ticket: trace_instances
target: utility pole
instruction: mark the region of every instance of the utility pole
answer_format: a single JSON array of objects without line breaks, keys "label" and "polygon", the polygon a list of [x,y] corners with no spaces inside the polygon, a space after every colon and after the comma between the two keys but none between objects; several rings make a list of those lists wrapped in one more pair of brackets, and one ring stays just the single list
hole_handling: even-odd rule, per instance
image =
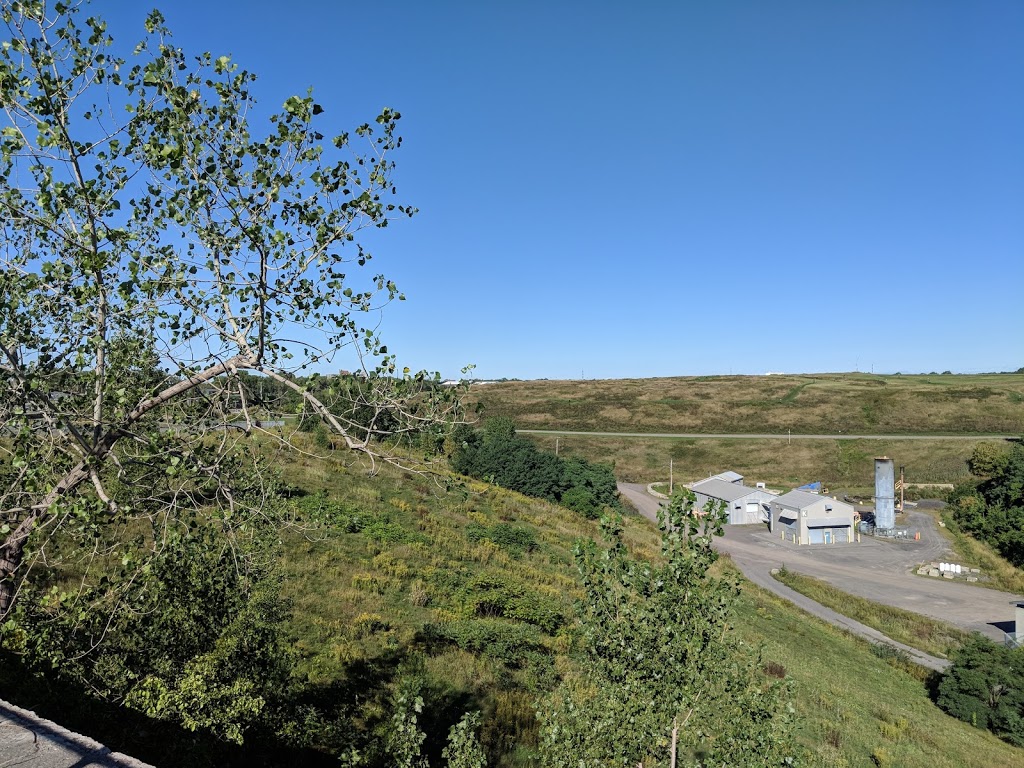
[{"label": "utility pole", "polygon": [[791,429],[789,429],[788,432],[788,442],[791,446]]},{"label": "utility pole", "polygon": [[560,438],[556,437],[556,448],[555,453],[556,457],[558,457],[559,451],[559,439]]},{"label": "utility pole", "polygon": [[670,457],[670,475],[669,492],[670,497],[673,492],[673,461]]}]

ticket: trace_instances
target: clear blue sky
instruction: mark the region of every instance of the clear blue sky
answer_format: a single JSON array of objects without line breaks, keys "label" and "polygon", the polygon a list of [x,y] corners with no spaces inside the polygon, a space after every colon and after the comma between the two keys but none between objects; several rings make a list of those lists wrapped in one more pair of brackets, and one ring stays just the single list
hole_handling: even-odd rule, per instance
[{"label": "clear blue sky", "polygon": [[[312,85],[333,130],[350,129],[389,105],[402,111],[405,145],[397,157],[399,193],[422,212],[374,240],[375,266],[399,283],[409,300],[385,311],[380,332],[404,364],[453,376],[468,362],[481,378],[596,378],[763,372],[1005,370],[1024,366],[1024,44],[1024,1],[729,2],[263,2],[175,0],[159,5],[182,48],[225,54],[261,76],[258,93],[269,108]],[[152,4],[107,0],[94,5],[120,37]]]}]

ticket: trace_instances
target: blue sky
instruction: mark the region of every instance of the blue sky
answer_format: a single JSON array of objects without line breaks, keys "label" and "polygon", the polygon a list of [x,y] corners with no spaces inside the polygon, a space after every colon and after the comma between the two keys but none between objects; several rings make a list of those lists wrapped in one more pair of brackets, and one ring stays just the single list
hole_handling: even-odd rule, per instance
[{"label": "blue sky", "polygon": [[[409,299],[384,311],[380,332],[402,364],[452,375],[471,362],[481,378],[598,378],[740,373],[847,371],[1012,370],[1024,365],[1024,27],[1024,4],[1018,1],[828,2],[396,2],[386,3],[176,0],[161,7],[179,46],[226,55],[261,77],[257,90],[268,109],[312,85],[330,131],[343,131],[373,118],[385,104],[401,110],[404,147],[396,157],[399,194],[422,212],[372,240],[376,266],[399,284]],[[94,4],[120,38],[133,38],[149,3],[108,0]]]}]

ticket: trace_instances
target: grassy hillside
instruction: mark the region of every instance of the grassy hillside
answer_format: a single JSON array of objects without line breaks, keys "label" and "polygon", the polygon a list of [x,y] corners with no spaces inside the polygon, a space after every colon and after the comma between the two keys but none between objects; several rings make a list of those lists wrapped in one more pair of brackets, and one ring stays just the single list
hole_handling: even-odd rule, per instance
[{"label": "grassy hillside", "polygon": [[488,415],[511,415],[522,428],[665,433],[743,433],[880,434],[1024,434],[1024,374],[881,376],[853,374],[694,377],[612,380],[505,382],[474,386],[470,393]]},{"label": "grassy hillside", "polygon": [[1009,768],[1024,764],[1024,750],[1011,747],[985,731],[978,730],[941,712],[926,696],[926,685],[920,678],[888,664],[871,652],[869,645],[803,613],[782,600],[751,585],[744,589],[736,624],[742,634],[763,647],[766,663],[770,669],[782,668],[796,680],[796,709],[801,723],[798,736],[811,752],[810,765],[834,768],[968,768]]},{"label": "grassy hillside", "polygon": [[[568,618],[578,591],[570,551],[575,537],[594,535],[597,527],[562,508],[482,485],[472,485],[467,492],[445,493],[426,480],[387,472],[375,478],[309,458],[287,470],[302,487],[326,487],[333,497],[387,520],[394,534],[382,538],[336,533],[315,540],[293,539],[288,546],[288,590],[295,602],[294,641],[303,651],[305,672],[326,683],[347,679],[354,668],[402,669],[403,658],[413,650],[427,653],[422,672],[437,701],[484,709],[487,744],[504,755],[501,765],[526,764],[536,736],[532,702],[564,660],[565,638],[561,629],[548,633],[522,620],[498,620],[532,631],[533,653],[521,666],[500,658],[516,645],[500,639],[488,645],[424,639],[426,624],[468,629],[485,621],[472,606],[470,585],[496,580],[520,584],[542,604]],[[1011,766],[1024,762],[1024,753],[945,715],[928,700],[923,681],[874,657],[867,645],[812,618],[750,584],[744,590],[736,618],[737,630],[751,643],[764,648],[765,666],[776,671],[781,665],[797,681],[795,705],[802,721],[797,735],[813,754],[812,766],[874,766],[872,755],[904,767]],[[490,529],[503,523],[533,533],[537,547],[515,554],[490,541],[471,541],[466,532],[475,526]],[[634,551],[654,557],[658,540],[650,524],[637,517],[626,520],[627,542]]]},{"label": "grassy hillside", "polygon": [[[418,678],[427,702],[421,722],[431,735],[426,748],[436,757],[448,727],[466,709],[483,711],[483,738],[495,766],[533,766],[537,732],[534,704],[566,667],[574,600],[580,594],[570,552],[576,537],[596,535],[596,525],[562,508],[478,483],[448,491],[426,478],[386,469],[372,478],[344,452],[325,458],[287,453],[276,459],[290,485],[306,494],[297,502],[331,504],[335,526],[288,533],[284,541],[285,590],[294,608],[287,639],[300,656],[297,674],[310,683],[311,696],[341,706],[348,732],[385,732],[393,686],[401,679]],[[928,700],[922,680],[875,657],[866,645],[810,617],[749,584],[742,592],[735,619],[737,631],[750,645],[761,648],[767,674],[789,673],[796,683],[794,704],[800,721],[796,736],[811,754],[810,765],[852,767],[882,765],[928,768],[1019,765],[1024,753],[945,715]],[[173,749],[135,742],[140,731],[157,731],[132,716],[98,727],[96,709],[80,709],[91,714],[78,723],[115,747],[159,763]],[[658,538],[649,522],[630,517],[625,526],[627,547],[642,556],[655,557]],[[6,692],[13,673],[9,664],[0,676]],[[233,764],[244,765],[251,755],[242,754]],[[727,558],[715,567],[732,568]]]},{"label": "grassy hillside", "polygon": [[[790,443],[784,439],[632,438],[569,435],[559,437],[559,453],[564,456],[580,455],[589,460],[613,464],[617,479],[629,482],[654,482],[668,479],[670,459],[677,482],[695,480],[729,469],[745,474],[749,482],[766,481],[771,486],[786,488],[814,480],[822,480],[831,488],[870,488],[873,484],[873,457],[885,455],[895,458],[897,465],[905,465],[908,482],[927,483],[957,482],[968,478],[966,462],[975,444],[971,441],[883,440],[794,440]],[[552,451],[556,437],[547,435],[525,435]]]}]

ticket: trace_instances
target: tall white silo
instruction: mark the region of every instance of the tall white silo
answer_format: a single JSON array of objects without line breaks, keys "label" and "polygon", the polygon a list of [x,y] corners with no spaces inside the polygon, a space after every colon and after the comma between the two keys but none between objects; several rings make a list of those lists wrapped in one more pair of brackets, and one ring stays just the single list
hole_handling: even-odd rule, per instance
[{"label": "tall white silo", "polygon": [[895,493],[894,464],[893,460],[886,457],[875,458],[875,525],[877,529],[886,530],[895,528]]}]

